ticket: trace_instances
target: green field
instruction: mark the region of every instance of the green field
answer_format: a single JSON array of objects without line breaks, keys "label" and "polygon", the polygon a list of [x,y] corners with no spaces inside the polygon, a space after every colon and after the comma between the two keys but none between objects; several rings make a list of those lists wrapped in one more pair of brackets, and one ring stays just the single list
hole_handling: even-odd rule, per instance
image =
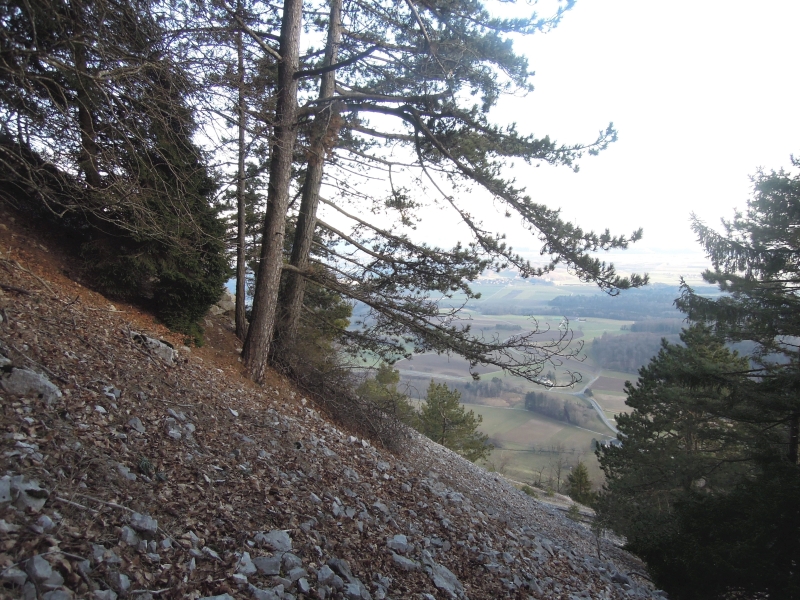
[{"label": "green field", "polygon": [[521,409],[501,408],[475,404],[464,404],[468,408],[484,418],[479,430],[490,437],[496,447],[485,466],[499,471],[515,480],[532,483],[541,475],[545,478],[555,470],[560,459],[563,468],[576,464],[579,459],[586,464],[594,481],[600,482],[600,471],[591,448],[592,439],[601,440],[610,438],[610,431],[605,436],[601,429],[596,432],[576,427]]},{"label": "green field", "polygon": [[[559,459],[568,466],[582,460],[586,463],[594,480],[599,483],[601,474],[591,447],[592,439],[602,440],[614,436],[600,421],[591,431],[526,411],[522,406],[525,391],[543,391],[542,386],[485,365],[478,368],[482,382],[499,378],[510,388],[519,389],[519,394],[504,393],[501,397],[483,398],[465,406],[483,417],[481,431],[489,436],[497,446],[486,465],[520,481],[533,482],[554,470]],[[622,390],[625,380],[636,380],[634,374],[603,370],[586,353],[580,353],[583,360],[565,359],[560,366],[546,365],[543,375],[552,370],[560,384],[568,381],[568,372],[580,373],[582,381],[573,388],[557,388],[550,391],[568,396],[572,400],[589,404],[587,400],[572,394],[590,383],[595,399],[612,422],[615,414],[628,410]],[[396,364],[404,381],[411,384],[418,394],[423,394],[429,380],[453,384],[471,381],[467,362],[460,358],[426,354]],[[530,331],[533,326],[531,317],[519,315],[485,315],[470,313],[472,330],[488,336],[497,333],[504,339],[511,335]],[[625,335],[629,331],[621,327],[633,322],[608,319],[589,318],[569,323],[575,331],[574,341],[586,344],[605,333]],[[562,320],[561,316],[535,315],[539,329],[557,331]],[[537,296],[541,300],[547,292],[552,295],[554,288],[532,286],[514,299]],[[495,329],[498,323],[521,326],[520,330]],[[542,334],[542,340],[552,339],[552,334]],[[510,288],[501,288],[507,293]]]},{"label": "green field", "polygon": [[[591,428],[581,428],[527,411],[523,407],[525,393],[529,391],[544,391],[543,387],[523,378],[510,375],[492,366],[477,367],[482,382],[488,382],[497,377],[505,383],[505,391],[496,397],[481,397],[464,406],[482,416],[481,431],[489,436],[496,447],[485,465],[516,480],[532,483],[554,474],[560,466],[564,480],[569,467],[581,460],[586,464],[594,481],[599,485],[602,476],[592,449],[592,440],[610,439],[614,434],[598,420]],[[616,414],[629,410],[624,401],[623,385],[626,380],[636,381],[636,374],[603,370],[593,359],[590,349],[592,340],[605,334],[626,335],[633,321],[587,317],[569,322],[574,344],[583,344],[587,348],[575,358],[563,359],[559,365],[547,364],[541,374],[553,373],[559,384],[567,383],[570,372],[580,374],[582,380],[572,388],[554,388],[551,392],[565,395],[574,401],[590,404],[583,396],[574,394],[589,384],[594,398],[612,422]],[[544,286],[519,284],[515,285],[481,285],[472,287],[483,296],[475,305],[490,301],[506,301],[536,308],[534,317],[513,314],[489,315],[466,309],[461,314],[474,332],[489,338],[496,336],[502,340],[531,331],[538,326],[543,343],[558,335],[563,316],[545,313],[548,301],[558,295],[591,293],[591,286]],[[430,379],[450,384],[472,382],[468,362],[458,357],[431,354],[418,355],[395,364],[412,397],[423,397]],[[496,328],[498,324],[509,326],[520,326],[519,330]]]}]

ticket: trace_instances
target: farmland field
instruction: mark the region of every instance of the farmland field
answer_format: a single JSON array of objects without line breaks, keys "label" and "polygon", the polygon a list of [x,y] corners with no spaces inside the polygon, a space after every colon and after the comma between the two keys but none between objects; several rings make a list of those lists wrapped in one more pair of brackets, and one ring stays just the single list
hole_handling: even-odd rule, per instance
[{"label": "farmland field", "polygon": [[521,409],[498,408],[483,405],[465,404],[466,408],[482,416],[483,420],[480,430],[489,436],[496,447],[486,464],[519,481],[534,482],[539,475],[539,470],[543,470],[545,478],[549,470],[559,458],[566,464],[573,465],[580,459],[586,464],[593,479],[599,481],[600,471],[591,448],[592,439],[600,440],[609,439],[610,435],[579,428]]},{"label": "farmland field", "polygon": [[624,393],[624,389],[625,379],[609,377],[605,375],[601,375],[592,385],[593,391],[596,390]]},{"label": "farmland field", "polygon": [[[426,353],[395,363],[408,394],[415,399],[423,399],[430,379],[460,388],[464,407],[482,416],[481,432],[489,436],[496,447],[485,464],[519,481],[534,482],[546,479],[561,467],[563,480],[569,467],[581,460],[588,466],[592,480],[599,484],[602,476],[592,449],[592,440],[602,441],[613,437],[613,433],[599,419],[583,428],[524,410],[525,392],[549,390],[545,387],[507,373],[493,366],[480,366],[475,369],[485,390],[494,379],[493,391],[479,393],[470,373],[468,362],[460,357]],[[480,300],[470,302],[461,313],[472,332],[485,338],[504,340],[539,328],[542,343],[554,340],[565,323],[563,315],[554,315],[547,302],[555,296],[592,293],[592,286],[515,285],[477,285],[472,288],[483,295]],[[591,353],[591,341],[605,334],[628,335],[632,321],[578,316],[572,315],[568,323],[574,344],[584,344],[578,358],[565,358],[545,365],[541,375],[561,386],[569,382],[570,373],[580,374],[580,381],[572,388],[552,388],[548,392],[576,402],[590,404],[580,392],[587,386],[591,388],[595,399],[608,419],[613,421],[614,415],[627,410],[623,388],[625,380],[635,380],[636,375],[601,369]],[[530,310],[529,314],[485,314],[479,311],[487,305],[510,307],[515,313]]]},{"label": "farmland field", "polygon": [[626,396],[623,394],[617,394],[595,393],[594,398],[603,409],[607,417],[611,420],[613,420],[613,415],[624,412],[628,412],[632,409],[625,404]]},{"label": "farmland field", "polygon": [[[403,373],[408,372],[408,375],[433,375],[439,374],[453,377],[462,377],[471,379],[469,372],[469,363],[464,359],[458,356],[438,355],[434,353],[415,355],[410,359],[399,361],[394,366]],[[490,365],[485,366],[479,366],[474,369],[481,375],[497,371],[497,367]]]}]

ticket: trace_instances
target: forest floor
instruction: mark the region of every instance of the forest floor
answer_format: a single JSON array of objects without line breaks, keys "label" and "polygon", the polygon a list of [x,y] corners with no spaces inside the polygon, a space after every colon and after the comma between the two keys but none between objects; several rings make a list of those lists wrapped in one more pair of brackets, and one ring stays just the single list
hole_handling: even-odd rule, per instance
[{"label": "forest floor", "polygon": [[[19,223],[12,214],[0,212],[0,594],[8,598],[204,598],[473,598],[656,598],[665,596],[651,587],[640,561],[551,506],[521,493],[512,483],[409,431],[405,449],[393,454],[343,430],[275,372],[260,387],[243,376],[236,339],[227,316],[207,317],[205,347],[186,349],[181,336],[170,332],[138,308],[109,300],[83,286],[68,256],[45,233]],[[177,350],[172,354],[147,347],[147,339],[166,341]]]}]

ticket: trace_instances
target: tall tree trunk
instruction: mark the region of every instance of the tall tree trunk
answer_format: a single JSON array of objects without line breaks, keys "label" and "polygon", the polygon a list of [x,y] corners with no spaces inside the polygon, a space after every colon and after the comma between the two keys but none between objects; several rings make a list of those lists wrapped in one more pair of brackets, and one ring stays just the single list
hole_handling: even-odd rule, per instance
[{"label": "tall tree trunk", "polygon": [[253,303],[252,316],[242,354],[247,373],[257,382],[263,383],[274,326],[283,257],[283,245],[285,233],[285,221],[288,205],[293,152],[296,136],[295,122],[297,109],[297,83],[294,78],[298,68],[301,24],[302,20],[302,0],[285,0],[284,4],[280,40],[280,51],[281,59],[278,66],[276,121],[274,132],[274,149],[271,159],[267,209],[263,232],[260,260]]},{"label": "tall tree trunk", "polygon": [[[100,188],[102,181],[97,164],[97,157],[99,150],[96,140],[91,94],[89,90],[88,65],[85,37],[81,34],[83,28],[79,27],[77,33],[77,41],[73,42],[73,54],[77,76],[76,94],[81,142],[81,149],[79,159],[79,163],[88,184],[93,188]],[[82,15],[78,15],[77,19],[83,19]]]},{"label": "tall tree trunk", "polygon": [[[246,296],[245,215],[245,136],[246,120],[244,80],[244,54],[241,28],[237,27],[236,35],[238,80],[237,79],[238,95],[238,157],[237,188],[237,258],[235,319],[236,335],[240,340],[244,340],[247,333],[246,310],[245,304]],[[243,19],[241,0],[237,4],[237,14]]]},{"label": "tall tree trunk", "polygon": [[798,463],[798,445],[800,442],[800,413],[794,413],[790,418],[788,460],[795,465]]},{"label": "tall tree trunk", "polygon": [[[287,272],[283,292],[280,299],[281,318],[277,323],[275,334],[278,342],[284,346],[291,345],[296,335],[304,297],[305,279],[302,273],[307,267],[314,234],[326,153],[333,144],[341,125],[339,112],[332,102],[327,102],[335,94],[335,70],[322,73],[319,93],[320,107],[315,117],[312,137],[309,149],[307,170],[292,248],[291,263],[298,270]],[[341,40],[341,20],[342,0],[331,0],[327,41],[323,67],[334,65],[338,59],[338,51]]]}]

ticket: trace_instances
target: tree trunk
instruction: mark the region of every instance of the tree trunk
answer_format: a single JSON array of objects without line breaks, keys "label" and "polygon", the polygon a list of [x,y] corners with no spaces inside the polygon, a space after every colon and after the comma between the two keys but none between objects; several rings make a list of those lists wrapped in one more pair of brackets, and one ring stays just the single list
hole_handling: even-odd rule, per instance
[{"label": "tree trunk", "polygon": [[798,445],[800,442],[800,413],[793,413],[790,419],[789,441],[788,458],[792,465],[796,465],[798,462]]},{"label": "tree trunk", "polygon": [[[338,133],[341,123],[338,111],[333,103],[327,102],[335,94],[335,70],[322,73],[319,93],[320,107],[315,117],[312,137],[308,154],[308,163],[291,255],[291,265],[299,270],[287,273],[283,292],[280,299],[281,318],[277,324],[275,335],[279,343],[285,347],[291,345],[296,335],[303,303],[305,284],[305,279],[302,273],[307,269],[309,256],[313,241],[326,152],[330,149]],[[323,67],[331,66],[337,62],[339,45],[341,40],[341,20],[342,0],[331,0],[328,34]]]},{"label": "tree trunk", "polygon": [[[91,94],[88,88],[88,63],[84,37],[79,26],[77,34],[77,41],[73,42],[73,53],[77,75],[76,95],[78,112],[78,123],[80,128],[81,148],[79,159],[79,163],[88,184],[93,188],[100,188],[102,181],[97,164],[97,157],[99,150],[96,140]],[[75,18],[82,19],[81,14]]]},{"label": "tree trunk", "polygon": [[[238,78],[237,82],[238,92],[238,161],[237,184],[237,259],[235,320],[236,336],[241,340],[245,339],[247,332],[246,309],[245,304],[246,296],[245,211],[245,139],[246,117],[244,87],[244,54],[241,28],[237,26],[236,37]],[[243,18],[241,0],[236,8],[240,18]]]},{"label": "tree trunk", "polygon": [[295,122],[297,109],[297,83],[293,77],[298,68],[301,24],[302,20],[302,0],[285,0],[284,4],[280,40],[280,51],[281,59],[278,66],[277,99],[274,134],[274,148],[270,163],[270,176],[268,192],[268,203],[263,232],[260,260],[253,303],[252,316],[242,355],[247,373],[257,382],[263,383],[274,326],[283,257],[283,245],[285,233],[285,221],[288,205],[293,153],[296,136]]}]

